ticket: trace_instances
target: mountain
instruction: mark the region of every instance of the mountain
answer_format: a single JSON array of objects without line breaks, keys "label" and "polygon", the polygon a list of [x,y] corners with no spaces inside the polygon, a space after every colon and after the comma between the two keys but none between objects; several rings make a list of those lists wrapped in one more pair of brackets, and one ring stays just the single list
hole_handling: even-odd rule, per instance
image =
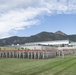
[{"label": "mountain", "polygon": [[46,41],[59,40],[64,40],[68,39],[72,41],[76,41],[76,35],[68,35],[60,31],[54,32],[56,33],[50,32],[44,32],[46,31],[39,33],[35,35],[33,35],[29,37],[23,37],[13,36],[8,38],[0,39],[0,46],[10,45],[15,44],[24,44],[30,42],[35,42]]},{"label": "mountain", "polygon": [[55,34],[63,35],[66,36],[68,34],[66,34],[59,30],[60,31],[55,32]]}]

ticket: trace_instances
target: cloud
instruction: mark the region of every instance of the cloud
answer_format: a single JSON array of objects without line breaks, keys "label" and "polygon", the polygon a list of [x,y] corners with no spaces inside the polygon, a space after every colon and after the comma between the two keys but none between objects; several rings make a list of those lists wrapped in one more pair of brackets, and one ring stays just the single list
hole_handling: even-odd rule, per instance
[{"label": "cloud", "polygon": [[26,26],[27,28],[33,25],[35,25],[39,23],[40,22],[38,17],[44,16],[45,15],[60,14],[76,14],[76,0],[0,0],[0,35],[1,33],[0,38],[2,38],[7,37],[12,35],[13,34],[18,34],[14,32],[16,32],[20,30],[25,30]]}]

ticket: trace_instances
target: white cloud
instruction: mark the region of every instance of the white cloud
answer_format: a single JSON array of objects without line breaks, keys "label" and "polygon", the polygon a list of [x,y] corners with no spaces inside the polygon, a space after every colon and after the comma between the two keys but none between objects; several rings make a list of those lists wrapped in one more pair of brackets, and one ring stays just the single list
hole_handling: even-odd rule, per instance
[{"label": "white cloud", "polygon": [[55,14],[76,14],[76,0],[0,0],[0,35],[1,33],[0,38],[9,36],[11,35],[10,32],[13,32],[13,35],[15,31],[22,30],[26,28],[26,27],[30,27],[32,25],[36,25],[39,21],[37,18],[37,17],[50,14],[50,15]]}]

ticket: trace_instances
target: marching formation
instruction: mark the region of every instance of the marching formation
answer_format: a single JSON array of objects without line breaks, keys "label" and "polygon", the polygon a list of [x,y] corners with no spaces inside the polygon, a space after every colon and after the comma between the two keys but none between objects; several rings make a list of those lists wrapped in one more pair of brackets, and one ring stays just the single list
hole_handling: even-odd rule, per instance
[{"label": "marching formation", "polygon": [[54,50],[0,50],[0,57],[3,58],[23,58],[36,59],[45,59],[52,58],[56,56],[56,51]]}]

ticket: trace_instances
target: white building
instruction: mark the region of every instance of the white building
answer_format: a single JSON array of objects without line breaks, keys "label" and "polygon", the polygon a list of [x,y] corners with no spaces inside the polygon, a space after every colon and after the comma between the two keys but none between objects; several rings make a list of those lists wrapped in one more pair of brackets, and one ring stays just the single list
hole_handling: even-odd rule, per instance
[{"label": "white building", "polygon": [[35,45],[33,44],[37,45],[36,44],[49,45],[60,45],[65,44],[63,45],[67,45],[71,42],[68,40],[56,40],[54,41],[48,41],[36,42],[29,43],[25,43],[25,45]]},{"label": "white building", "polygon": [[72,42],[68,44],[70,45],[68,46],[74,46],[75,47],[76,46],[76,42]]},{"label": "white building", "polygon": [[54,41],[48,41],[38,42],[26,43],[24,44],[26,45],[20,45],[20,48],[26,49],[37,50],[47,50],[56,49],[57,47],[64,46],[69,46],[67,45],[71,42],[68,40],[58,40]]},{"label": "white building", "polygon": [[56,40],[54,41],[48,41],[36,42],[26,43],[22,45],[16,45],[13,47],[18,47],[24,49],[37,50],[52,50],[60,48],[61,50],[62,47],[66,47],[64,48],[69,47],[76,47],[76,42],[73,42],[69,40]]},{"label": "white building", "polygon": [[49,45],[36,44],[30,44],[28,45],[21,45],[20,48],[32,50],[52,50],[56,48]]}]

